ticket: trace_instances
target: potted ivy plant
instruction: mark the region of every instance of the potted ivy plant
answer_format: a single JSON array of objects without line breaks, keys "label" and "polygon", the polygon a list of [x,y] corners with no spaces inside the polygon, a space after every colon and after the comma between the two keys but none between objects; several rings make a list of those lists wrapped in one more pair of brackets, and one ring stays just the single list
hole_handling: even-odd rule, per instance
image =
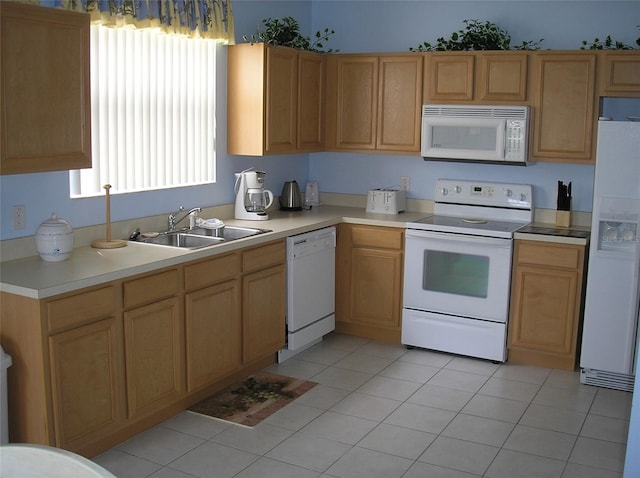
[{"label": "potted ivy plant", "polygon": [[456,51],[479,50],[536,50],[540,48],[540,43],[544,40],[532,41],[524,41],[521,45],[511,46],[511,36],[496,24],[488,21],[482,22],[476,19],[464,19],[465,28],[452,33],[449,39],[442,37],[437,39],[435,45],[425,42],[414,48],[410,46],[409,51],[417,52],[432,51]]},{"label": "potted ivy plant", "polygon": [[325,51],[323,42],[328,41],[330,35],[335,34],[334,30],[327,28],[321,31],[316,32],[313,40],[301,34],[299,24],[293,17],[288,16],[281,19],[275,18],[276,19],[268,18],[262,20],[263,26],[258,26],[256,34],[243,35],[243,39],[251,43],[256,43],[261,42],[272,45],[276,45],[311,51],[331,53],[340,51],[331,49]]}]

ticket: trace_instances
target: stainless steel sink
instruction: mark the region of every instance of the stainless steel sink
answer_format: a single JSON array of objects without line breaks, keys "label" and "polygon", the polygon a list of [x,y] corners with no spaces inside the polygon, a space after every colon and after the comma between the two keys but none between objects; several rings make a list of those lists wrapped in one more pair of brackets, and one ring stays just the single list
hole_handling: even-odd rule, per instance
[{"label": "stainless steel sink", "polygon": [[144,237],[140,236],[135,240],[141,243],[160,246],[181,248],[186,249],[196,249],[210,246],[269,232],[272,231],[264,229],[230,226],[226,226],[220,230],[216,230],[201,228],[183,231],[169,232],[162,233],[154,237]]},{"label": "stainless steel sink", "polygon": [[192,229],[187,233],[208,237],[217,237],[221,238],[225,241],[231,241],[264,233],[271,232],[270,230],[236,226],[229,226],[225,225],[221,230],[214,229],[198,228]]}]

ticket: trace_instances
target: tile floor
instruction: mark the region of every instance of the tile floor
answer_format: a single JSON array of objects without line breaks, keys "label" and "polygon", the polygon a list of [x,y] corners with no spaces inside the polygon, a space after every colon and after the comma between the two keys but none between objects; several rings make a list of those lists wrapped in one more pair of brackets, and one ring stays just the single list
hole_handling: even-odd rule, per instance
[{"label": "tile floor", "polygon": [[186,478],[190,477],[285,478],[419,478],[534,478],[613,478],[622,476],[632,394],[579,384],[578,373],[491,362],[414,349],[332,333],[323,342],[281,364],[274,365],[268,370],[317,382],[317,386],[254,428],[247,428],[185,411],[100,455],[93,459],[119,477]]}]

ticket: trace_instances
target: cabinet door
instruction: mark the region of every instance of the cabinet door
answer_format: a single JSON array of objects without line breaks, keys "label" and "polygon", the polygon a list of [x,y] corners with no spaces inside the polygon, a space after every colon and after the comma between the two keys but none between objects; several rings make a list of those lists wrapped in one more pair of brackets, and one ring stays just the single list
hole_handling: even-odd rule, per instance
[{"label": "cabinet door", "polygon": [[502,52],[498,53],[478,52],[476,67],[476,99],[482,102],[524,102],[527,98],[527,77],[528,53]]},{"label": "cabinet door", "polygon": [[577,311],[576,299],[579,285],[577,272],[569,270],[556,270],[530,266],[518,266],[514,278],[514,313],[517,318],[513,320],[509,346],[513,348],[525,348],[553,354],[570,355],[575,361],[576,327],[574,321]]},{"label": "cabinet door", "polygon": [[574,370],[576,364],[578,333],[581,314],[585,252],[585,246],[516,240],[514,252],[514,270],[512,282],[508,345],[510,362],[570,370]]},{"label": "cabinet door", "polygon": [[266,117],[265,132],[266,136],[265,143],[265,152],[269,154],[289,152],[294,152],[297,146],[297,96],[298,74],[297,54],[296,50],[287,48],[269,47],[266,52],[267,57],[266,68],[266,88],[265,111]]},{"label": "cabinet door", "polygon": [[540,161],[590,163],[594,161],[594,127],[597,119],[594,112],[595,94],[595,75],[596,55],[582,52],[558,54],[541,52],[533,54],[534,66],[534,107],[533,156]]},{"label": "cabinet door", "polygon": [[182,396],[183,388],[184,367],[183,326],[179,299],[174,297],[128,311],[124,315],[125,356],[129,413],[130,418],[159,410],[173,403]]},{"label": "cabinet door", "polygon": [[599,52],[599,59],[598,67],[600,71],[600,96],[619,96],[640,97],[640,53],[636,51],[624,51],[608,52]]},{"label": "cabinet door", "polygon": [[297,151],[322,151],[324,146],[324,113],[325,91],[325,55],[309,52],[299,51],[298,57],[297,132]]},{"label": "cabinet door", "polygon": [[379,79],[377,134],[376,149],[381,150],[390,150],[412,152],[420,152],[422,74],[423,68],[422,63],[423,57],[419,55],[381,57],[379,61]]},{"label": "cabinet door", "polygon": [[211,384],[217,380],[237,370],[241,363],[240,349],[241,345],[240,306],[239,280],[232,280],[185,295],[185,318],[187,370],[187,391],[192,392]]},{"label": "cabinet door", "polygon": [[351,295],[350,320],[368,325],[392,328],[399,328],[401,309],[400,297],[402,266],[402,253],[398,251],[361,248],[355,248],[352,252],[351,283],[350,289]]},{"label": "cabinet door", "polygon": [[428,102],[462,102],[460,101],[471,102],[474,97],[474,57],[473,53],[465,54],[448,54],[432,53],[427,55],[425,63],[425,76],[424,95]]},{"label": "cabinet door", "polygon": [[400,342],[401,303],[403,264],[403,230],[394,228],[340,224],[337,231],[336,270],[336,331],[398,343]]},{"label": "cabinet door", "polygon": [[0,170],[2,174],[26,173],[85,168],[91,167],[89,47],[89,15],[55,9],[9,2],[0,2],[0,63],[3,77],[0,86]]},{"label": "cabinet door", "polygon": [[282,265],[244,275],[242,286],[243,361],[245,364],[257,359],[273,354],[284,346],[285,334],[285,267]]},{"label": "cabinet door", "polygon": [[49,337],[49,346],[52,392],[52,405],[55,428],[55,446],[72,450],[77,450],[91,441],[114,431],[124,419],[125,395],[122,380],[124,373],[122,363],[121,331],[115,318],[111,317],[97,322],[60,333]]},{"label": "cabinet door", "polygon": [[336,115],[335,122],[329,121],[328,127],[334,127],[335,147],[339,149],[350,150],[373,150],[376,146],[377,100],[378,90],[378,58],[374,56],[346,56],[335,56],[337,62],[336,81]]}]

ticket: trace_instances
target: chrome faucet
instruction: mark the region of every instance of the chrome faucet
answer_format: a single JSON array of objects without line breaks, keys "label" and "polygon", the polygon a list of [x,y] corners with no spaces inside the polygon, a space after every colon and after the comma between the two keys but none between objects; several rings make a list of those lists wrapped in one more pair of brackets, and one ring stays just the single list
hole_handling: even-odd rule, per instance
[{"label": "chrome faucet", "polygon": [[[179,212],[186,211],[184,216],[177,220],[177,214],[172,214],[174,213],[168,215],[168,232],[174,231],[177,225],[181,222],[188,217],[192,217],[196,214],[201,211],[200,207],[193,208],[188,211],[187,212],[183,206],[180,205]],[[193,223],[189,225],[192,227]]]}]

